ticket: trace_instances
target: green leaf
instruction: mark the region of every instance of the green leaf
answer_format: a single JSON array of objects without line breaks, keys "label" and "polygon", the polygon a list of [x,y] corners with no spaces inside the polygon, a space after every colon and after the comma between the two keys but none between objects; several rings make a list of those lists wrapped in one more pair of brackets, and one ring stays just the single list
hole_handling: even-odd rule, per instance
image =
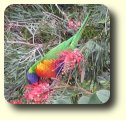
[{"label": "green leaf", "polygon": [[78,104],[88,104],[90,97],[85,96],[83,96],[81,97],[80,98],[78,101]]},{"label": "green leaf", "polygon": [[96,92],[96,94],[99,99],[102,103],[105,103],[109,100],[110,96],[110,91],[108,90],[100,90]]},{"label": "green leaf", "polygon": [[56,100],[55,99],[53,104],[72,104],[70,98],[68,97],[64,97],[66,98],[61,98]]},{"label": "green leaf", "polygon": [[89,104],[101,104],[101,102],[98,98],[96,94],[93,94],[90,98],[88,105]]}]

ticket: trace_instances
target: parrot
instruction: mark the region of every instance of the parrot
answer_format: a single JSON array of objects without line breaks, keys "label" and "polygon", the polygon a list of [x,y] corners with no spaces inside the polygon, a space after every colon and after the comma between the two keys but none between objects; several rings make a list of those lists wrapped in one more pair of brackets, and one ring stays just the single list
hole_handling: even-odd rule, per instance
[{"label": "parrot", "polygon": [[[76,49],[76,47],[78,42],[81,38],[82,34],[88,19],[89,19],[89,13],[88,13],[85,18],[81,26],[77,32],[71,37],[68,40],[64,41],[55,47],[53,48],[49,51],[41,58],[32,65],[29,69],[27,73],[27,79],[29,84],[33,84],[37,82],[38,82],[41,77],[46,78],[56,78],[63,70],[68,68],[68,69],[73,66],[72,61],[70,65],[65,65],[66,62],[67,64],[67,60],[71,61],[74,58],[78,59],[78,61],[79,63],[82,58],[82,56]],[[74,63],[76,62],[75,60]],[[65,66],[67,67],[64,67]]]}]

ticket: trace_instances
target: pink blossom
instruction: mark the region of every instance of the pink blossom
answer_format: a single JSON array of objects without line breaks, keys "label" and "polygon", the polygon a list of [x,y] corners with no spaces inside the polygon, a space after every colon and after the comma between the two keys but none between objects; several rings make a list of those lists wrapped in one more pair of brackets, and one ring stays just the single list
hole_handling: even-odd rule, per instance
[{"label": "pink blossom", "polygon": [[80,21],[76,21],[73,19],[69,19],[68,24],[67,25],[68,29],[73,29],[71,30],[77,31],[77,29],[81,26],[81,22]]},{"label": "pink blossom", "polygon": [[82,53],[78,51],[80,50],[76,49],[74,51],[70,50],[65,51],[61,52],[59,56],[60,56],[60,59],[64,61],[64,66],[63,71],[65,71],[66,73],[66,71],[74,69],[74,68],[76,64],[79,65],[84,59],[84,57]]},{"label": "pink blossom", "polygon": [[39,81],[39,83],[33,84],[29,85],[31,84],[25,86],[24,98],[27,100],[27,103],[37,104],[41,104],[48,100],[49,96],[51,92],[51,90],[49,88],[49,84],[50,83],[46,82]]},{"label": "pink blossom", "polygon": [[20,100],[11,100],[10,103],[13,104],[22,104],[22,101]]}]

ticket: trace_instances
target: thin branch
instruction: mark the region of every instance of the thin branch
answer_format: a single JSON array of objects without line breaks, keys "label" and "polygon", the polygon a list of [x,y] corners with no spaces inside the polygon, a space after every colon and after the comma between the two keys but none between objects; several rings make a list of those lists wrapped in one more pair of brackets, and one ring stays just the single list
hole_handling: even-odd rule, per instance
[{"label": "thin branch", "polygon": [[45,14],[51,15],[56,18],[63,21],[65,20],[51,13],[47,12],[43,12],[45,15],[47,15]]},{"label": "thin branch", "polygon": [[108,9],[107,9],[105,17],[105,33],[107,36],[107,21],[108,13]]},{"label": "thin branch", "polygon": [[59,89],[66,88],[72,90],[77,89],[75,90],[81,91],[88,95],[92,95],[93,93],[83,88],[79,87],[79,88],[75,86],[66,85],[68,86],[64,85],[66,86],[55,86],[54,89]]},{"label": "thin branch", "polygon": [[41,44],[32,44],[28,42],[15,41],[6,41],[6,43],[13,44],[21,44],[31,46],[35,47],[38,46],[39,48],[44,46]]},{"label": "thin branch", "polygon": [[64,17],[65,18],[68,20],[68,18],[64,11],[61,10],[57,4],[54,5],[57,7],[57,8],[61,13]]}]

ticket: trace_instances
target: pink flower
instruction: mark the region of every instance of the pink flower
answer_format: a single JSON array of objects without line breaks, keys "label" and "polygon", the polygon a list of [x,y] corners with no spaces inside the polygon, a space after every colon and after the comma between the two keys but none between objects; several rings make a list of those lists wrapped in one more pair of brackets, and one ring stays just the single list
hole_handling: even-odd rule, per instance
[{"label": "pink flower", "polygon": [[81,22],[80,21],[76,21],[73,19],[69,19],[68,24],[67,25],[68,29],[73,29],[71,30],[77,31],[77,29],[81,26]]},{"label": "pink flower", "polygon": [[22,104],[22,101],[20,100],[13,100],[9,102],[12,104]]},{"label": "pink flower", "polygon": [[36,104],[41,104],[48,100],[49,96],[51,92],[51,90],[49,88],[49,84],[50,83],[46,82],[39,81],[39,83],[31,84],[32,85],[29,84],[25,86],[25,90],[24,95],[23,97],[26,99],[27,103]]},{"label": "pink flower", "polygon": [[66,72],[69,70],[73,70],[75,67],[75,65],[79,65],[84,59],[84,57],[82,53],[78,51],[80,50],[76,49],[74,51],[70,50],[64,51],[59,54],[60,58],[58,59],[63,60],[64,64],[63,71]]}]

